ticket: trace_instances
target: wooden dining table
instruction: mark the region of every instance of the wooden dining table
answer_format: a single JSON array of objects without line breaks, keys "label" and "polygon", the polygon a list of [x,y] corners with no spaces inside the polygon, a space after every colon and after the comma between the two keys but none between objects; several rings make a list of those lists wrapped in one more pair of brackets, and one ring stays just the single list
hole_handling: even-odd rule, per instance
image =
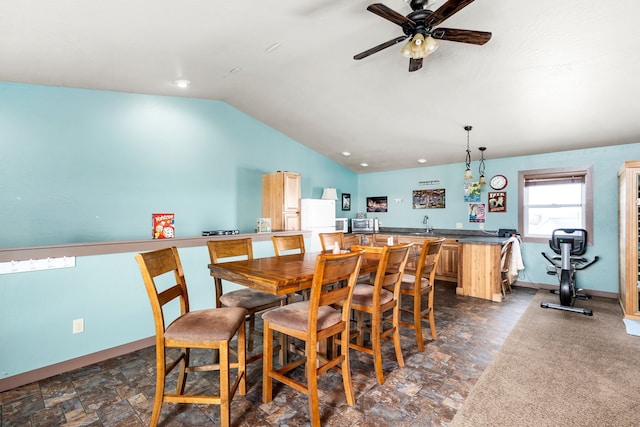
[{"label": "wooden dining table", "polygon": [[[311,288],[318,252],[296,254],[232,261],[214,264],[209,264],[210,274],[215,277],[275,295],[288,295]],[[365,252],[359,274],[368,274],[376,271],[379,257]]]}]

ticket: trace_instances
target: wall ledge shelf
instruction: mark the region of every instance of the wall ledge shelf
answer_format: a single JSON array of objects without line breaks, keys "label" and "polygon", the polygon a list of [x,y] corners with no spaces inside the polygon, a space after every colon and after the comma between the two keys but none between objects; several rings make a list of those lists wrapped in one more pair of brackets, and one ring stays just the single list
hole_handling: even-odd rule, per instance
[{"label": "wall ledge shelf", "polygon": [[221,240],[233,238],[251,237],[253,242],[270,241],[272,235],[295,234],[302,234],[308,238],[312,234],[308,231],[282,231],[269,233],[250,233],[230,235],[187,237],[167,239],[148,239],[119,241],[80,243],[14,248],[0,248],[0,262],[21,261],[64,257],[87,256],[150,251],[166,247],[174,246],[178,248],[205,246],[208,240]]}]

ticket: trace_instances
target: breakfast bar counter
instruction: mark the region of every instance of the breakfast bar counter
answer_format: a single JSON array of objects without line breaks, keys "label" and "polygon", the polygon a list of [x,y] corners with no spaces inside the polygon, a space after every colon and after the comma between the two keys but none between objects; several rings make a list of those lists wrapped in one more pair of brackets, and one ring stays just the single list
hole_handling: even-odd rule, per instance
[{"label": "breakfast bar counter", "polygon": [[501,283],[501,251],[508,238],[504,237],[468,237],[458,239],[459,246],[460,278],[456,290],[456,294],[481,298],[497,302],[502,302]]}]

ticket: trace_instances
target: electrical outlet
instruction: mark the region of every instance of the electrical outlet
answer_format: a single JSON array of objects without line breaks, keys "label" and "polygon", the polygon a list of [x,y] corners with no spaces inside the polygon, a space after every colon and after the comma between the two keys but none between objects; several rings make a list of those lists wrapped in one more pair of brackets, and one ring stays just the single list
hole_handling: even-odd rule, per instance
[{"label": "electrical outlet", "polygon": [[82,318],[73,320],[73,324],[72,329],[73,334],[83,333],[84,331],[84,320],[85,319]]},{"label": "electrical outlet", "polygon": [[484,230],[484,225],[483,223],[479,223],[479,228],[480,230]]},{"label": "electrical outlet", "polygon": [[456,229],[462,229],[463,227],[463,223],[456,223]]}]

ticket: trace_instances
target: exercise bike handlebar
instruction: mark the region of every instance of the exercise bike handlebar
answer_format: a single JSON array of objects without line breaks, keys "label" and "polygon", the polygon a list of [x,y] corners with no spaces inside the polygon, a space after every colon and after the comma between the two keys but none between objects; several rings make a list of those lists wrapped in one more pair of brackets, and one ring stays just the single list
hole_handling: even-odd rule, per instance
[{"label": "exercise bike handlebar", "polygon": [[[595,256],[593,260],[589,261],[583,257],[577,257],[572,256],[571,259],[573,261],[578,261],[572,264],[575,270],[583,270],[597,262],[599,260],[599,256]],[[552,258],[548,256],[545,252],[541,252],[542,256],[550,262],[554,267],[560,268],[561,266]]]}]

